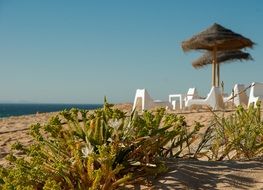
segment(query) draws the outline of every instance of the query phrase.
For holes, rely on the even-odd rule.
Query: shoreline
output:
[[[90,110],[99,108],[103,106],[102,104],[57,104],[48,103],[50,104],[42,103],[9,103],[1,104],[0,102],[0,119],[15,116],[17,116],[32,115],[40,113],[44,113],[59,112],[63,110],[68,110],[72,108],[74,108]]]

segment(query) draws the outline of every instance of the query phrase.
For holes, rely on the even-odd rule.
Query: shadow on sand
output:
[[[180,160],[178,161],[172,161],[168,162],[169,172],[161,176],[153,181],[154,189],[161,189],[165,190],[176,189],[238,189],[256,189],[259,187],[263,188],[263,162],[257,161],[242,162],[232,161],[223,161],[219,162],[190,160]]]
[[[157,178],[151,180],[151,186],[147,187],[139,185],[135,185],[132,189],[138,189],[136,190],[147,189],[173,190],[176,189],[238,189],[242,190],[259,189],[263,189],[263,161],[249,161],[245,162],[235,161],[208,161],[186,160],[172,160],[168,162],[169,171],[166,173],[157,177]]]

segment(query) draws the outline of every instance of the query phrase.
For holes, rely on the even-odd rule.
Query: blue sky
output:
[[[221,77],[228,92],[235,83],[249,84],[253,81],[263,82],[263,45],[263,0],[242,0],[236,1],[222,0],[218,1],[204,0],[200,1],[192,0],[111,0],[86,1],[32,0],[0,0],[0,102],[17,102],[22,101],[48,103],[102,103],[105,94],[112,103],[125,102],[132,102],[136,88],[146,88],[154,99],[168,100],[168,95],[172,93],[185,93],[189,87],[196,87],[201,95],[207,94],[211,85],[211,66],[198,70],[192,68],[191,62],[203,54],[199,52],[184,53],[181,48],[181,42],[202,31],[216,22],[252,40],[258,44],[251,50],[247,50],[253,57],[254,61],[224,64],[221,68]]]

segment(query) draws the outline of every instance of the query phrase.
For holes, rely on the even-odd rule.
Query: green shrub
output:
[[[34,139],[34,143],[28,147],[24,147],[19,143],[13,144],[13,150],[7,158],[10,162],[10,167],[0,167],[0,189],[109,189],[113,189],[128,182],[131,183],[138,177],[144,175],[156,175],[167,170],[161,158],[172,156],[179,156],[190,155],[189,145],[194,142],[196,134],[201,127],[198,123],[194,130],[189,132],[187,128],[188,127],[183,117],[165,113],[163,109],[158,110],[155,112],[144,112],[142,116],[135,112],[129,116],[125,113],[117,109],[113,109],[111,105],[105,102],[104,107],[91,113],[87,111],[74,109],[62,112],[58,115],[50,119],[48,123],[44,125],[37,124],[31,126],[31,134]]]

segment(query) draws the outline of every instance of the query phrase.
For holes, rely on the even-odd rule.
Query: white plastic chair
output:
[[[224,105],[222,95],[219,87],[212,87],[209,93],[205,99],[190,99],[186,101],[185,106],[189,108],[194,105],[206,105],[212,107],[212,109],[216,110],[219,109],[223,109],[224,107]]]
[[[252,86],[250,90],[249,98],[248,102],[248,106],[250,106],[250,104],[254,104],[254,107],[256,107],[256,103],[257,101],[261,101],[262,103],[263,99],[263,83],[255,82],[254,83],[253,81]]]
[[[134,110],[141,101],[141,111],[151,109],[155,107],[163,107],[167,109],[168,108],[172,108],[171,103],[158,100],[153,100],[150,96],[146,89],[137,89],[136,92],[132,110]]]
[[[247,105],[248,103],[248,97],[245,91],[245,85],[243,84],[235,84],[233,89],[233,93],[230,96],[226,97],[223,98],[224,102],[225,103],[229,102],[233,102],[235,106],[243,105]]]

